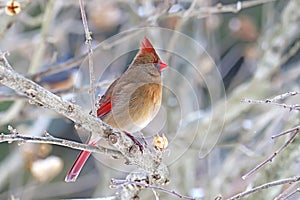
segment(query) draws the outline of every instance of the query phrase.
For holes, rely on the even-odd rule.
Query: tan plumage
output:
[[[116,82],[107,92],[108,93],[103,96],[106,97],[110,94],[112,105],[112,111],[100,117],[102,120],[112,126],[124,131],[131,133],[137,132],[146,126],[154,117],[157,113],[161,104],[162,88],[161,78],[159,72],[153,64],[139,65],[131,66]]]
[[[131,64],[124,74],[123,74],[111,84],[105,93],[101,98],[99,102],[99,107],[96,114],[106,123],[127,133],[134,133],[144,128],[155,116],[160,108],[162,96],[162,82],[160,73],[163,68],[168,67],[160,59],[148,39],[145,37],[141,45],[141,48]],[[90,154],[90,152],[82,151],[65,179],[66,182],[75,181],[80,171]],[[100,137],[91,137],[89,144],[92,145],[96,145]]]

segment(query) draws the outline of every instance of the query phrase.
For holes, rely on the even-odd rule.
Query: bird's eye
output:
[[[154,66],[159,69],[160,65],[160,63],[154,63]]]

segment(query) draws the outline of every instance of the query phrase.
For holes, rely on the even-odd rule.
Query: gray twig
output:
[[[0,136],[0,143],[7,142],[7,143],[18,142],[19,144],[28,143],[40,143],[51,144],[72,148],[72,149],[83,150],[98,153],[103,153],[111,155],[114,157],[119,158],[123,157],[121,153],[119,151],[98,146],[89,146],[91,145],[76,142],[54,137],[50,135],[46,136],[34,136],[22,135],[17,132],[13,134],[5,134],[1,133]]]
[[[177,192],[173,190],[169,190],[165,188],[149,184],[136,181],[121,180],[113,179],[112,180],[112,184],[116,186],[133,185],[139,186],[143,188],[147,188],[156,190],[164,192],[175,196],[181,199],[194,200],[196,200],[196,198],[191,197],[180,194]]]
[[[286,99],[287,98],[292,96],[299,95],[300,93],[296,91],[292,92],[289,92],[276,96],[275,97],[271,99],[261,100],[243,99],[242,98],[241,102],[246,102],[250,104],[268,104],[277,106],[285,108],[291,110],[300,110],[300,105],[294,104],[296,105],[290,105],[282,103],[277,103],[277,101]]]
[[[300,130],[300,126],[296,126],[296,127],[289,129],[276,135],[273,135],[272,138],[273,139],[277,138],[281,136],[285,135],[294,131],[299,131]]]
[[[281,147],[265,160],[250,171],[243,176],[242,175],[242,179],[244,179],[244,180],[251,175],[267,164],[269,162],[270,162],[282,151],[291,143],[292,143],[296,136],[297,136],[298,132],[297,130]]]
[[[189,15],[189,17],[194,17],[203,18],[213,14],[230,13],[237,13],[244,9],[256,6],[267,3],[277,1],[275,0],[250,0],[248,1],[237,1],[236,3],[230,4],[225,5],[221,3],[219,3],[214,6],[205,7],[201,7],[197,9],[192,10],[192,11]],[[174,13],[174,15],[178,16],[186,16],[184,11],[182,12]]]
[[[235,200],[240,199],[253,193],[276,186],[286,184],[290,184],[295,182],[299,182],[300,180],[300,176],[294,176],[296,177],[292,177],[275,181],[267,183],[261,185],[245,191],[235,195],[232,197],[226,199],[228,200]]]
[[[91,100],[92,108],[92,113],[95,117],[96,116],[96,112],[95,95],[95,86],[94,84],[95,80],[94,74],[93,57],[93,51],[91,42],[92,40],[91,34],[89,30],[87,20],[85,11],[84,6],[84,2],[83,0],[79,0],[80,9],[85,33],[86,41],[86,43],[88,47],[88,56],[89,66],[90,84],[90,92],[89,90]]]
[[[300,193],[300,188],[298,188],[292,192],[284,197],[280,199],[283,200],[287,200],[291,197],[297,193]]]

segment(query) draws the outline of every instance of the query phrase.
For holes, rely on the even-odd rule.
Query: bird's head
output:
[[[165,68],[168,66],[168,65],[161,61],[155,50],[150,42],[147,38],[148,37],[144,37],[143,42],[142,40],[140,50],[138,53],[133,62],[135,64],[154,64],[160,72]]]

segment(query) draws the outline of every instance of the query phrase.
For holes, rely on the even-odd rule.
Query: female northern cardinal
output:
[[[99,103],[99,107],[97,111],[97,116],[106,123],[126,133],[134,133],[144,128],[154,117],[160,108],[162,96],[162,88],[161,71],[168,66],[161,61],[155,50],[148,39],[145,37],[141,44],[141,48],[126,72],[113,82],[109,87],[106,92],[101,98]],[[68,173],[65,179],[66,182],[74,182],[77,178],[83,166],[91,153],[87,151],[82,151]],[[88,142],[89,145],[96,145],[100,138],[97,134],[91,136]]]

